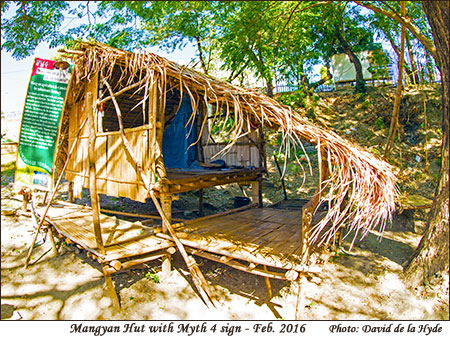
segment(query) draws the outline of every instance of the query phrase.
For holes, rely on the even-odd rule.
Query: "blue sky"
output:
[[[22,60],[18,61],[11,57],[11,54],[1,50],[1,112],[23,111],[27,89],[35,57],[46,59],[52,58],[56,53],[59,48],[50,49],[47,44],[40,44],[33,55]],[[157,47],[147,49],[151,52],[155,53],[168,59],[183,64],[189,62],[195,55],[195,49],[189,45],[182,50],[177,50],[173,53],[169,54],[163,51],[159,51]]]
[[[1,50],[1,111],[6,113],[16,111],[22,112],[24,106],[27,90],[34,61],[36,57],[46,59],[52,58],[62,46],[51,50],[48,45],[43,43],[37,47],[32,56],[26,58],[19,61],[14,59],[11,54]],[[177,50],[170,54],[164,51],[158,49],[158,47],[148,48],[148,51],[152,52],[173,61],[183,64],[187,64],[191,59],[195,57],[195,48],[188,44],[183,50]],[[68,29],[76,25],[80,24],[81,20],[66,19],[63,24],[64,29]],[[8,11],[2,16],[7,18],[13,16],[15,12],[15,7],[13,4]],[[74,7],[78,2],[73,2]]]

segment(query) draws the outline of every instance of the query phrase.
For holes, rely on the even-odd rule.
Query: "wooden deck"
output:
[[[302,242],[301,237],[301,210],[283,210],[272,208],[255,208],[219,217],[187,221],[185,226],[177,229],[177,234],[181,242],[186,246],[194,250],[188,250],[197,255],[224,263],[249,272],[254,272],[256,266],[271,267],[301,272],[310,270],[309,267],[301,265]],[[239,261],[247,261],[253,268],[244,267]],[[163,233],[157,236],[169,239]]]
[[[137,256],[141,256],[151,254],[174,246],[172,242],[167,240],[156,237],[152,229],[143,225],[139,222],[132,222],[121,220],[115,217],[100,214],[100,220],[102,232],[102,236],[105,249],[105,255],[102,255],[97,246],[94,234],[94,230],[92,220],[92,211],[89,207],[66,203],[54,203],[48,212],[46,219],[53,225],[57,232],[79,245],[105,262]],[[42,214],[42,210],[37,210],[37,214]],[[161,256],[166,253],[160,251]]]
[[[296,210],[269,208],[255,208],[220,216],[214,215],[192,220],[174,225],[179,239],[189,253],[226,264],[238,269],[267,277],[285,279],[287,272],[314,272],[314,267],[302,265],[301,208]],[[95,255],[100,262],[107,263],[119,260],[124,268],[158,258],[175,252],[173,239],[168,235],[160,233],[160,228],[152,228],[144,225],[140,222],[132,222],[101,214],[100,218],[105,254],[101,253],[96,245],[92,220],[92,211],[90,207],[62,202],[53,204],[47,214],[47,220],[60,234]],[[268,267],[285,270],[281,272],[267,271]],[[42,214],[42,208],[37,214]]]

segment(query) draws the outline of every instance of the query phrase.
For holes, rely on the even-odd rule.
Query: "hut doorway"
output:
[[[166,124],[163,136],[162,148],[164,163],[167,168],[174,168],[187,169],[197,158],[197,145],[193,145],[198,138],[196,124],[198,119],[191,117],[193,111],[191,101],[188,95],[184,94],[177,110],[177,106],[167,107],[166,114]],[[179,92],[175,93],[171,95],[180,97]],[[173,102],[174,100],[168,97],[167,102]]]

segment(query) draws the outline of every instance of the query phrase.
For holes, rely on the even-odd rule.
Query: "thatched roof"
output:
[[[234,119],[230,146],[245,133],[244,123],[249,123],[249,117],[265,126],[278,127],[283,136],[283,148],[288,157],[292,146],[302,147],[302,139],[317,145],[319,162],[323,157],[328,161],[330,174],[321,201],[329,205],[327,216],[312,230],[312,240],[331,241],[336,231],[342,226],[346,226],[350,231],[354,230],[367,232],[378,225],[383,230],[395,207],[396,190],[395,185],[396,179],[391,168],[387,163],[333,132],[322,127],[315,126],[287,107],[259,92],[242,88],[179,65],[157,55],[143,52],[133,53],[127,52],[97,43],[82,42],[77,46],[79,56],[75,58],[74,73],[74,89],[81,88],[81,84],[90,79],[91,75],[99,71],[106,78],[110,77],[114,65],[119,65],[122,69],[122,80],[135,90],[149,87],[159,78],[159,94],[165,97],[167,84],[176,85],[181,92],[188,94],[195,109],[201,99],[216,106],[216,114],[224,110]]]

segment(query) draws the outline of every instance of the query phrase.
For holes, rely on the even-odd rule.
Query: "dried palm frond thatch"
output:
[[[130,53],[97,43],[81,42],[78,46],[78,55],[75,59],[74,74],[74,93],[81,92],[83,83],[90,80],[91,75],[99,72],[105,80],[111,77],[114,66],[119,66],[122,72],[120,81],[124,88],[114,94],[117,96],[129,90],[146,92],[140,104],[145,105],[150,86],[158,84],[158,93],[164,110],[165,96],[169,86],[175,87],[182,93],[190,95],[194,113],[201,99],[215,107],[214,118],[220,113],[226,112],[226,118],[232,118],[233,123],[230,133],[230,143],[221,151],[226,152],[237,140],[245,135],[249,129],[247,125],[252,121],[271,128],[278,128],[283,136],[282,148],[288,158],[292,148],[303,147],[301,140],[317,145],[319,164],[324,158],[328,163],[329,178],[322,185],[321,203],[327,203],[329,207],[326,216],[311,229],[310,237],[312,242],[327,243],[333,240],[338,230],[343,226],[356,233],[363,231],[363,235],[379,225],[381,233],[395,208],[396,180],[391,168],[387,163],[341,137],[332,131],[313,125],[287,107],[259,92],[241,88],[176,64],[154,54],[142,52]],[[104,102],[111,98],[105,97],[99,101]],[[207,116],[201,126],[203,130]]]

